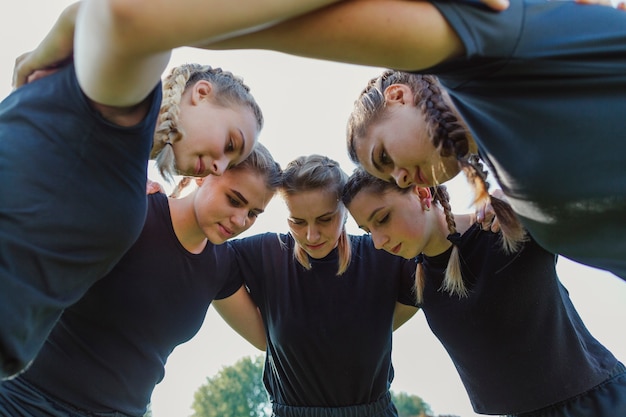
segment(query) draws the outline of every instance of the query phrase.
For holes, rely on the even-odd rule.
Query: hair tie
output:
[[[448,240],[454,245],[458,246],[461,242],[461,234],[457,232],[456,233],[452,233],[447,236],[447,240]]]
[[[423,263],[424,259],[424,257],[423,253],[419,253],[421,254],[418,254],[415,258],[416,263],[421,264],[419,263]]]
[[[173,149],[173,145],[170,141],[166,141],[165,144],[166,145],[168,145],[172,147]]]

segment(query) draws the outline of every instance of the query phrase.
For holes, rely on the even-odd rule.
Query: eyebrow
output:
[[[334,211],[327,212],[315,217],[315,219],[318,219],[326,216],[333,215],[339,210],[334,210]],[[304,219],[291,216],[290,217],[291,219],[296,220],[304,220]]]
[[[367,222],[371,222],[372,220],[378,212],[384,209],[384,207],[380,207],[378,208],[373,210],[369,217],[367,218]]]
[[[238,198],[244,202],[244,204],[248,204],[249,203],[247,199],[239,192],[234,189],[231,188],[230,191],[235,194]]]

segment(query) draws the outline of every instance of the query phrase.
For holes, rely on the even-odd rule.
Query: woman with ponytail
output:
[[[392,332],[412,316],[416,311],[413,287],[415,264],[413,260],[405,260],[375,249],[368,235],[348,235],[345,226],[347,211],[340,198],[347,177],[337,162],[320,155],[298,157],[285,168],[279,193],[284,198],[288,211],[289,234],[267,233],[228,242],[234,247],[240,270],[251,296],[259,308],[266,327],[267,348],[264,377],[275,417],[352,417],[397,417],[397,410],[391,401],[389,389],[394,374],[391,362]]]
[[[626,369],[586,328],[556,273],[556,256],[542,248],[528,235],[513,248],[503,245],[503,233],[483,229],[470,214],[452,215],[446,186],[400,188],[358,169],[351,175],[342,198],[359,227],[368,232],[377,248],[407,259],[417,258],[416,291],[419,304],[433,332],[446,349],[457,369],[476,413],[526,417],[608,417],[626,414]]]

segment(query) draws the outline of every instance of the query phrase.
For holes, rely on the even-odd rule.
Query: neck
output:
[[[168,198],[172,223],[175,234],[182,246],[191,253],[197,254],[202,252],[206,246],[208,240],[198,223],[195,213],[194,206],[195,191],[187,196],[179,199],[175,198]]]
[[[433,228],[431,231],[431,237],[422,252],[425,255],[431,257],[442,254],[450,248],[452,244],[447,238],[450,233],[443,210],[435,206],[431,212],[435,218],[433,218]],[[471,216],[464,214],[454,216],[457,232],[461,234],[468,230],[472,223]]]

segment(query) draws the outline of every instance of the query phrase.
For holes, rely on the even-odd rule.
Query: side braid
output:
[[[479,157],[474,154],[467,159],[467,164],[462,167],[468,180],[473,186],[476,193],[474,204],[480,207],[484,207],[490,203],[497,218],[500,223],[502,248],[506,253],[513,253],[519,250],[522,243],[527,240],[527,234],[520,221],[509,204],[498,198],[490,195],[488,191],[489,185],[486,179],[487,174]]]
[[[461,271],[460,253],[457,244],[458,234],[454,218],[449,201],[450,197],[446,186],[440,185],[435,187],[433,192],[434,200],[440,204],[444,211],[447,225],[449,233],[448,238],[453,244],[451,255],[445,272],[445,276],[442,285],[442,289],[446,291],[451,295],[455,294],[461,297],[468,297],[468,291],[464,283]]]

